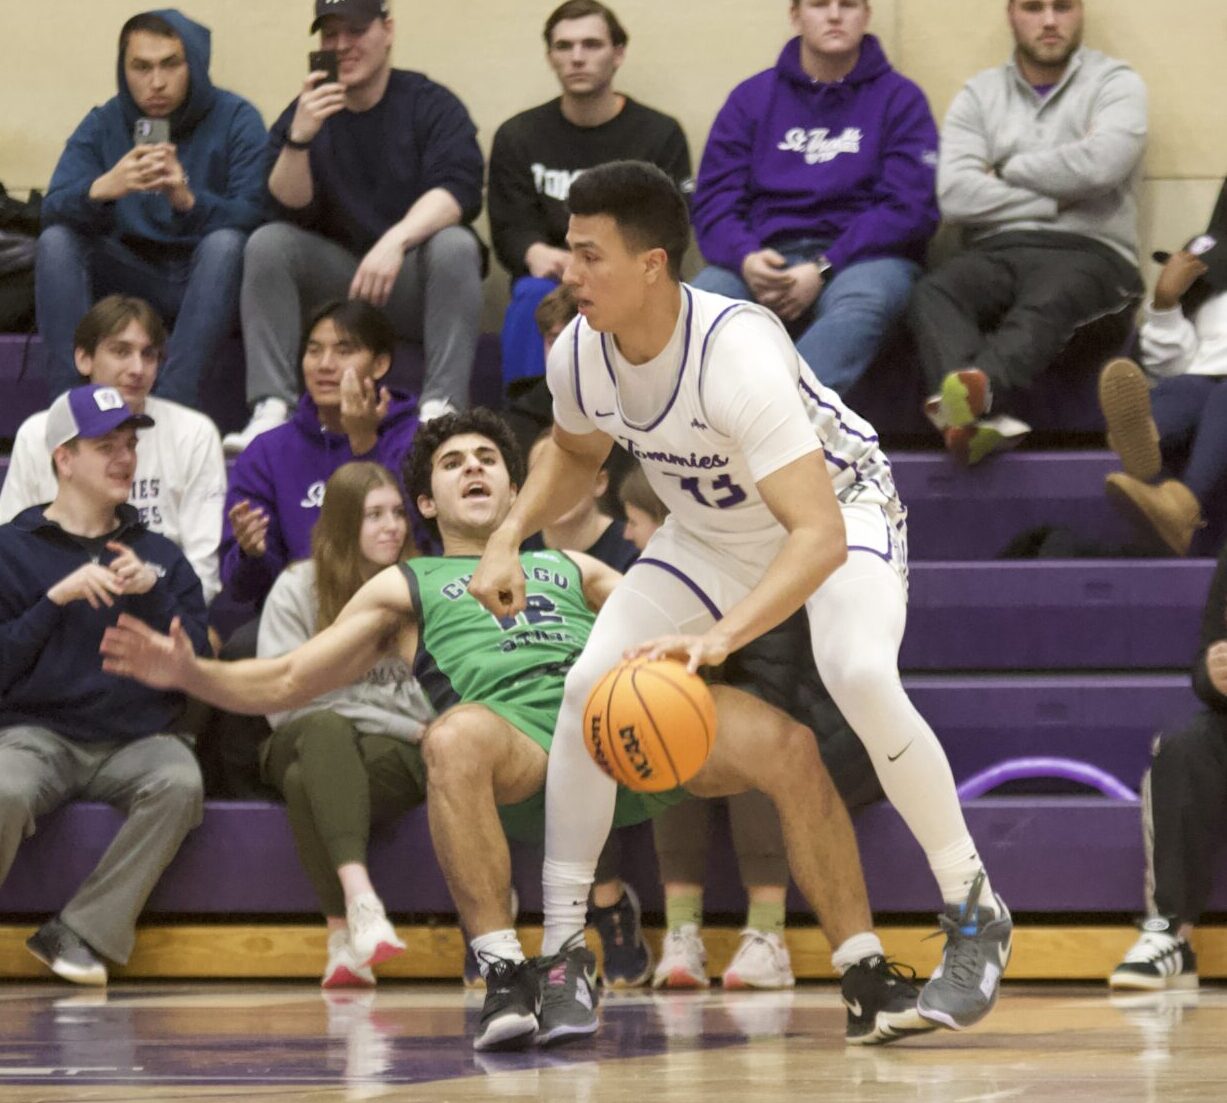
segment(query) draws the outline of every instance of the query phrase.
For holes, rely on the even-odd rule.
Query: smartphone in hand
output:
[[[133,131],[133,140],[135,146],[170,143],[170,121],[165,118],[155,118],[141,117],[136,120]]]
[[[319,83],[339,83],[339,56],[337,50],[318,50],[309,53],[309,72],[322,71],[328,75]]]

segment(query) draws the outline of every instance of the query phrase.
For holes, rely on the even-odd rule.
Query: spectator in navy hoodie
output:
[[[483,248],[468,227],[482,206],[483,160],[469,113],[453,93],[419,73],[391,68],[394,23],[385,0],[316,0],[312,32],[319,31],[321,46],[338,54],[338,81],[314,71],[271,129],[268,186],[279,220],[257,231],[248,245],[241,302],[247,371],[247,393],[254,415],[246,428],[223,439],[226,452],[240,452],[258,435],[286,420],[298,394],[294,359],[302,317],[322,302],[348,296],[387,308],[399,335],[424,346],[425,366],[422,406],[424,418],[466,407],[482,307]]]
[[[871,15],[868,0],[791,0],[791,22],[798,36],[786,44],[775,66],[737,86],[715,120],[703,157],[692,210],[699,248],[710,265],[694,281],[695,286],[768,307],[788,325],[801,354],[825,385],[844,395],[867,368],[885,333],[904,311],[938,220],[935,187],[938,131],[921,89],[892,69],[875,37],[865,33]]]
[[[96,300],[114,292],[147,299],[174,327],[155,390],[156,396],[196,408],[201,372],[236,321],[245,240],[262,219],[264,153],[267,137],[260,115],[248,101],[213,86],[209,76],[211,32],[170,8],[136,15],[123,26],[119,41],[118,94],[86,115],[62,153],[42,208],[43,227],[36,265],[38,327],[48,350],[48,378],[53,396],[79,382],[73,354],[74,329]],[[134,145],[136,129],[147,129],[146,119],[169,123],[170,142]]]
[[[58,916],[45,923],[26,943],[31,952],[62,978],[80,984],[106,984],[107,971],[99,955],[126,963],[134,945],[136,920],[156,882],[201,814],[202,778],[191,746],[173,733],[182,730],[183,694],[149,690],[134,682],[103,673],[98,653],[104,631],[124,612],[168,626],[178,620],[200,655],[206,651],[206,612],[200,583],[178,546],[145,528],[128,498],[136,465],[136,429],[153,425],[148,415],[132,413],[116,389],[90,384],[73,390],[54,401],[46,418],[46,443],[56,471],[57,493],[51,504],[30,507],[0,529],[0,881],[8,874],[22,839],[35,832],[36,819],[72,799],[105,801],[124,811],[128,817],[97,865]]]
[[[419,425],[414,398],[378,385],[390,368],[395,340],[392,324],[379,309],[360,299],[330,302],[319,308],[309,323],[301,361],[306,391],[289,422],[255,438],[236,463],[231,476],[221,550],[221,578],[233,599],[261,604],[282,569],[291,562],[311,556],[311,530],[319,516],[326,481],[341,465],[356,459],[370,460],[398,473]]]

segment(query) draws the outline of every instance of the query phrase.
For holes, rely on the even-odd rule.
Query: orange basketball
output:
[[[710,690],[698,675],[688,673],[682,663],[671,659],[657,660],[634,659],[615,666],[594,686],[585,708],[584,742],[595,763],[619,784],[638,791],[663,792],[683,784],[696,774],[709,755],[716,734],[716,710]]]

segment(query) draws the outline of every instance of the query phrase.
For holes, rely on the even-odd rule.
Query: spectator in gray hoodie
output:
[[[1143,81],[1127,64],[1082,46],[1083,0],[1009,0],[1008,16],[1017,47],[1010,62],[972,77],[953,102],[942,129],[937,193],[944,219],[961,227],[967,250],[919,282],[909,308],[931,397],[924,408],[956,458],[972,463],[1019,440],[1031,427],[1009,415],[1015,396],[1027,390],[1082,324],[1117,310],[1142,293],[1137,264],[1137,189],[1147,134],[1147,96]]]

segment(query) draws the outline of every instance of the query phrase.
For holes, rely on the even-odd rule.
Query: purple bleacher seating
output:
[[[1016,912],[1133,912],[1142,908],[1142,843],[1137,804],[1094,797],[1002,797],[969,802],[965,807],[969,826],[1000,890]],[[147,912],[153,915],[315,915],[317,904],[299,864],[283,809],[273,804],[210,802],[203,825],[191,834],[152,894]],[[42,915],[60,907],[96,862],[120,823],[120,815],[102,804],[74,804],[40,820],[37,835],[24,843],[0,895],[0,911],[12,915]],[[937,907],[936,890],[920,849],[892,809],[880,804],[856,817],[872,905],[883,913],[931,912]],[[452,914],[454,908],[432,851],[425,814],[419,809],[372,838],[371,873],[391,911],[403,914]],[[745,908],[725,823],[720,819],[712,847],[706,901],[710,914],[732,914]],[[649,912],[661,912],[662,902],[650,831],[645,825],[629,830],[624,838],[623,866]],[[513,867],[523,913],[540,912],[540,847],[515,845]],[[1219,877],[1211,908],[1227,909],[1227,878]],[[789,908],[800,913],[806,908],[794,888]]]
[[[900,657],[902,669],[919,671],[1168,669],[1187,670],[1195,655],[1201,613],[1215,563],[1210,560],[1041,560],[994,562],[920,562],[912,565],[907,629]]]
[[[1108,771],[1135,789],[1149,763],[1151,742],[1157,732],[1178,730],[1202,706],[1193,694],[1188,675],[1111,675],[1011,676],[979,675],[912,675],[903,680],[910,698],[939,736],[958,782],[1004,759],[1038,755],[1060,755],[1082,760]]]
[[[1106,451],[1052,452],[1025,452],[1003,455],[970,469],[959,466],[946,453],[904,452],[889,454],[900,498],[908,508],[908,550],[911,560],[986,559],[998,556],[1019,534],[1041,526],[1061,526],[1086,539],[1123,547],[1132,537],[1131,531],[1104,494],[1104,477],[1121,466],[1114,454]]]

